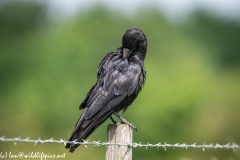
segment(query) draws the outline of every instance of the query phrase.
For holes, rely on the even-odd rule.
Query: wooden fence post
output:
[[[107,130],[107,141],[111,143],[128,144],[132,144],[133,130],[129,125],[125,124],[117,123],[119,124],[112,124],[108,125]],[[114,145],[110,145],[106,147],[106,155],[105,160],[132,160],[132,147],[128,146],[120,146]]]

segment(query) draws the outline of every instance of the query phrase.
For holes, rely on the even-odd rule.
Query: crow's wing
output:
[[[141,69],[139,65],[131,62],[129,63],[127,59],[117,59],[117,60],[109,62],[107,66],[105,66],[106,68],[101,69],[104,75],[99,79],[97,84],[88,99],[88,102],[86,103],[86,107],[82,116],[86,119],[92,119],[96,114],[101,112],[103,110],[109,110],[105,107],[111,107],[113,111],[114,110],[115,110],[118,104],[127,96],[131,95],[136,88],[136,87],[138,83],[141,72]]]
[[[79,109],[84,109],[86,106],[87,100],[88,102],[89,97],[92,93],[92,92],[94,89],[96,85],[96,83],[89,91],[86,96],[82,102],[79,107]]]
[[[108,118],[109,118],[113,111],[117,111],[119,104],[124,101],[125,98],[133,93],[136,88],[138,84],[139,78],[141,74],[141,68],[137,63],[130,62],[126,59],[122,59],[120,56],[116,55],[115,56],[107,57],[106,56],[98,70],[98,80],[96,84],[89,92],[87,96],[82,104],[84,104],[84,110],[79,120],[76,125],[71,137],[70,140],[74,140],[78,139],[78,141],[85,139],[100,125]],[[74,145],[76,146],[72,146],[74,150],[78,145]]]
[[[100,78],[104,77],[105,73],[104,67],[105,65],[104,66],[105,62],[107,65],[111,59],[112,60],[116,59],[111,57],[117,57],[118,55],[119,50],[117,49],[118,50],[109,53],[105,56],[99,65],[97,72],[97,75],[98,79],[102,79]],[[79,107],[79,109],[84,109],[87,105],[88,100],[90,96],[95,88],[97,84],[97,82],[89,91],[86,96],[82,102]]]

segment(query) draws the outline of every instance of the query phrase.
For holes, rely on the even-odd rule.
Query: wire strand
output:
[[[73,144],[80,144],[85,146],[86,148],[88,145],[99,146],[107,146],[111,145],[122,146],[127,146],[135,148],[140,147],[144,147],[147,149],[151,147],[162,148],[166,150],[168,148],[186,148],[184,149],[193,148],[201,148],[204,152],[206,148],[207,149],[230,149],[234,150],[236,149],[240,149],[240,145],[233,143],[230,144],[230,143],[223,145],[217,143],[215,144],[207,144],[197,145],[196,143],[190,144],[184,143],[180,144],[180,143],[173,144],[169,144],[165,142],[163,143],[149,144],[151,143],[144,144],[133,142],[135,143],[128,144],[124,144],[107,142],[93,141],[83,140],[83,142],[70,141],[66,141],[62,139],[58,140],[55,140],[52,138],[44,140],[42,140],[39,136],[39,138],[35,140],[31,139],[28,137],[24,139],[19,137],[13,138],[5,138],[5,136],[1,136],[3,137],[0,137],[0,142],[13,142],[15,146],[16,144],[20,142],[29,143],[34,143],[34,145],[41,144],[48,144],[57,143],[65,145],[68,143]]]

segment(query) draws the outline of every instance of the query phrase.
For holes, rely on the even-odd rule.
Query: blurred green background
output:
[[[135,101],[123,116],[138,128],[138,132],[134,132],[133,142],[152,143],[164,142],[171,143],[184,143],[192,144],[215,143],[224,144],[234,142],[240,144],[240,27],[239,22],[210,15],[202,10],[198,10],[180,22],[173,22],[169,20],[156,8],[147,7],[140,9],[134,14],[128,15],[112,11],[101,5],[96,5],[62,21],[54,21],[54,18],[49,18],[48,6],[43,3],[34,3],[30,1],[21,1],[17,3],[13,1],[9,3],[0,3],[0,115],[0,136],[4,135],[11,138],[18,137],[36,139],[40,137],[44,139],[68,139],[81,112],[78,107],[90,88],[96,81],[96,73],[98,65],[106,54],[120,46],[122,36],[129,27],[136,27],[144,31],[148,39],[148,50],[145,62],[145,67],[147,71],[147,79],[143,90]],[[240,150],[208,149],[204,151],[200,149],[192,149],[170,148],[165,151],[163,148],[133,148],[133,159],[140,160],[152,159],[183,160],[235,160],[240,159]],[[24,153],[39,152],[54,154],[66,153],[66,159],[105,159],[105,146],[97,147],[90,145],[86,148],[81,146],[71,155],[61,144],[38,144],[38,145],[19,143],[15,146],[13,143],[5,142],[0,144],[0,152]],[[112,122],[108,120],[93,133],[88,139],[92,141],[106,141],[106,127]]]

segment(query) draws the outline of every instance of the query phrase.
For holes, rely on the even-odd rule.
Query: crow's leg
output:
[[[110,118],[114,124],[118,124],[117,123],[111,115]]]
[[[115,114],[123,123],[127,124],[135,130],[137,131],[137,129],[133,124],[129,122],[118,114],[117,112],[113,112],[113,114]],[[111,118],[111,117],[110,116],[110,118]]]

